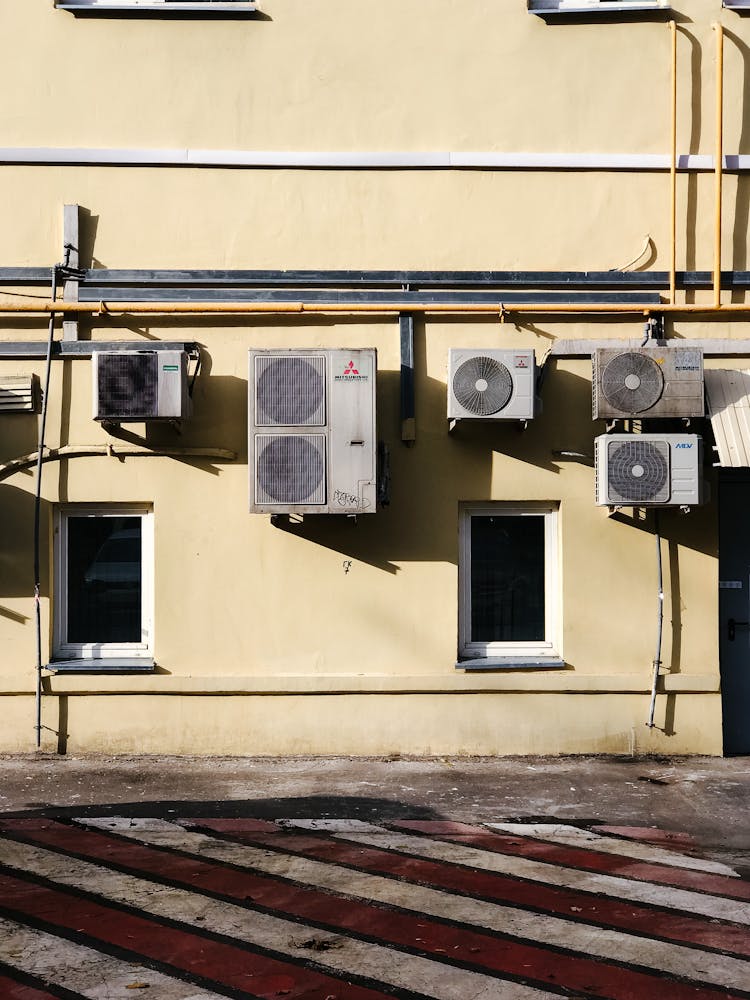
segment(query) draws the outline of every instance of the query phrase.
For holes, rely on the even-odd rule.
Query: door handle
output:
[[[727,636],[729,641],[735,641],[736,631],[739,628],[746,629],[750,628],[750,622],[744,621],[743,622],[737,621],[733,618],[728,618]]]

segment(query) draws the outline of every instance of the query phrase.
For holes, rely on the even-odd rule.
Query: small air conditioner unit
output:
[[[93,356],[93,391],[94,419],[114,423],[177,420],[189,416],[189,398],[187,380],[187,354],[183,351],[142,351],[124,350],[115,352],[95,352]]]
[[[448,367],[448,418],[452,420],[465,419],[498,420],[525,420],[533,418],[535,410],[536,369],[534,351],[530,349],[450,349]]]
[[[609,434],[595,438],[596,489],[596,504],[603,506],[693,506],[704,502],[702,467],[703,445],[701,436],[686,434]]]
[[[360,514],[376,512],[377,492],[376,392],[377,359],[375,349],[311,349],[307,350],[250,350],[249,355],[249,434],[250,512],[255,513],[325,513]]]
[[[629,349],[607,348],[595,350],[593,358],[593,418],[680,418],[704,416],[703,354],[700,349],[675,347],[661,348],[645,347]]]

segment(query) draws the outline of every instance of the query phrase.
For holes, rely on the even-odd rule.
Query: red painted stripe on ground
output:
[[[89,938],[168,965],[174,969],[245,992],[249,996],[277,1000],[278,996],[320,1000],[331,997],[349,1000],[381,1000],[389,994],[351,984],[335,977],[203,936],[196,932],[165,926],[148,917],[126,912],[96,901],[81,898],[65,891],[26,881],[18,877],[0,872],[0,906],[18,919],[30,918],[42,921],[48,928],[63,928]]]
[[[17,981],[0,973],[0,997],[3,1000],[59,1000],[59,995],[53,994],[46,991]]]
[[[698,848],[693,837],[686,833],[674,831],[664,831],[657,828],[647,827],[647,828],[623,826],[599,825],[592,828],[594,832],[618,836],[623,838],[651,844],[673,850],[677,849],[689,852],[694,851]]]
[[[686,869],[680,869],[659,863],[647,862],[597,850],[594,844],[590,847],[564,846],[535,837],[494,831],[459,823],[441,823],[442,830],[436,831],[433,823],[418,821],[400,821],[389,823],[391,827],[420,833],[494,853],[522,857],[551,864],[680,888],[746,901],[750,901],[750,883],[727,876]]]
[[[333,864],[343,864],[359,870],[416,882],[442,890],[489,899],[498,903],[534,909],[582,922],[598,924],[643,935],[730,952],[742,957],[750,957],[750,929],[733,924],[717,923],[703,917],[568,889],[458,865],[432,861],[400,853],[315,835],[286,832],[277,834],[260,834],[241,830],[242,820],[196,820],[199,828],[229,835],[236,841],[311,858]]]
[[[97,861],[104,860],[135,872],[179,882],[187,888],[215,892],[243,901],[249,897],[253,903],[299,917],[373,937],[397,947],[407,947],[439,961],[452,958],[499,975],[593,994],[613,1000],[639,1000],[657,993],[678,1000],[727,1000],[727,990],[671,982],[667,987],[662,974],[639,971],[602,960],[563,953],[539,945],[500,939],[490,934],[441,924],[421,915],[407,915],[370,903],[365,903],[239,871],[214,863],[177,855],[103,833],[44,823],[39,842],[59,845]],[[29,833],[34,837],[32,821]]]

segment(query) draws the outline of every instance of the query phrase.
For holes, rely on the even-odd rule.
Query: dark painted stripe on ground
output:
[[[206,984],[222,984],[240,992],[241,996],[276,1000],[279,996],[320,1000],[330,997],[344,997],[348,1000],[380,1000],[384,997],[409,996],[403,991],[395,991],[385,985],[377,990],[350,982],[353,977],[342,979],[286,957],[278,958],[246,944],[240,944],[163,919],[134,912],[131,908],[108,901],[104,903],[92,897],[92,893],[61,888],[53,883],[14,871],[12,875],[3,870],[0,874],[0,911],[17,920],[34,920],[41,929],[56,933],[65,930],[76,934],[71,940],[92,945],[102,943],[115,946],[123,954],[160,962],[173,975],[183,972],[199,978]]]
[[[750,883],[731,877],[678,868],[653,862],[644,862],[623,856],[596,851],[595,845],[584,847],[563,846],[544,839],[494,831],[459,823],[435,823],[416,821],[399,821],[386,824],[389,828],[407,831],[415,834],[505,855],[523,857],[559,866],[691,890],[696,892],[746,901],[750,901]]]
[[[743,926],[641,903],[626,901],[462,866],[433,861],[400,852],[354,844],[318,835],[283,832],[268,834],[243,830],[243,819],[201,819],[190,821],[192,828],[236,842],[269,849],[281,854],[290,853],[353,869],[417,883],[452,893],[551,914],[580,922],[595,924],[663,940],[725,952],[742,957],[750,957],[750,930]]]
[[[0,999],[5,1000],[84,1000],[81,994],[73,992],[64,988],[44,983],[37,978],[0,960]]]

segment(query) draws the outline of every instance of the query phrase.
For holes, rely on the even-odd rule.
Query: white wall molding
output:
[[[387,152],[221,150],[134,148],[42,147],[0,147],[0,165],[226,167],[236,168],[331,169],[441,169],[619,171],[667,171],[670,167],[670,157],[665,154],[474,152]],[[714,170],[714,157],[706,154],[679,154],[678,170],[690,172]],[[736,173],[750,171],[750,155],[729,154],[724,157],[724,170]]]

